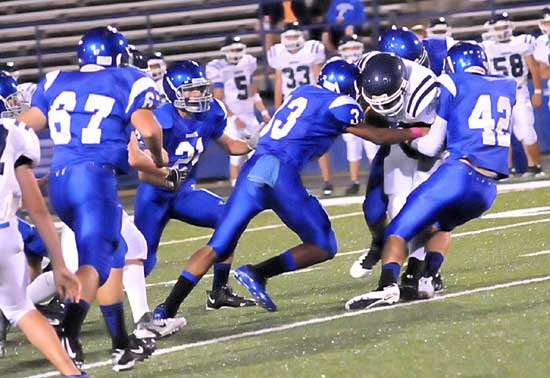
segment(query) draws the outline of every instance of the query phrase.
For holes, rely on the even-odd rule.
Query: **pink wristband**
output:
[[[413,136],[413,139],[415,139],[423,136],[423,132],[422,128],[414,127],[409,129],[411,132]]]

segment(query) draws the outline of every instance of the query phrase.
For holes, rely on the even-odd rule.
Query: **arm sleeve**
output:
[[[143,73],[142,75],[138,76],[131,86],[131,88],[126,109],[126,113],[127,119],[130,119],[132,113],[139,109],[154,109],[160,104],[160,96],[158,92],[154,81],[148,76]]]
[[[267,54],[267,61],[270,67],[274,68],[272,69],[276,69],[280,68],[279,65],[279,63],[277,57],[277,50],[276,52],[277,45],[273,45],[269,50]]]
[[[424,155],[433,157],[437,155],[441,150],[444,144],[446,137],[447,121],[437,116],[435,121],[432,125],[428,134],[423,137],[416,139],[411,142],[411,146],[418,151]]]
[[[221,73],[221,69],[220,71],[216,65],[217,61],[218,60],[216,60],[209,62],[206,66],[206,74],[207,78],[211,81],[214,87],[219,88],[223,88],[224,86],[224,82]]]
[[[442,118],[444,120],[448,121],[452,110],[451,105],[454,98],[456,94],[456,87],[452,78],[448,75],[443,75],[438,78],[439,84],[439,100],[436,113],[438,117]]]
[[[410,95],[409,94],[406,107],[406,111],[412,118],[416,118],[420,114],[432,103],[436,100],[438,92],[438,86],[435,75],[428,69],[420,65],[413,62],[407,62],[408,64],[412,64],[411,75],[409,79]]]
[[[13,123],[11,128],[15,137],[16,149],[16,163],[30,164],[31,166],[35,166],[39,164],[41,155],[40,152],[40,144],[37,136],[32,129],[28,127],[25,123],[15,120],[6,120]]]
[[[315,64],[322,64],[325,60],[325,49],[324,45],[320,42],[319,41],[315,41],[313,48],[314,61],[312,62]]]
[[[214,99],[213,102],[213,108],[214,112],[212,125],[213,129],[211,134],[213,139],[217,139],[223,135],[227,124],[227,112],[225,106],[220,100]]]

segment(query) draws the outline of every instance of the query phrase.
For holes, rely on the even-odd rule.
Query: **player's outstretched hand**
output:
[[[60,269],[56,269],[53,271],[56,288],[61,298],[65,298],[70,300],[75,303],[80,300],[81,290],[81,283],[77,276],[70,271],[65,267]]]
[[[263,129],[266,125],[268,123],[262,122],[256,131],[252,133],[245,132],[244,138],[247,144],[251,150],[255,150],[257,146],[260,136],[261,133]]]

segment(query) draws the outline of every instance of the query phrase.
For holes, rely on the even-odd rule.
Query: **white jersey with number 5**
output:
[[[289,93],[297,87],[306,84],[315,84],[313,68],[314,65],[323,63],[325,59],[325,49],[321,42],[314,40],[308,40],[302,48],[295,53],[290,53],[283,44],[277,44],[271,47],[267,55],[268,64],[275,69],[280,69],[282,72],[282,93],[285,98]]]
[[[253,81],[253,75],[257,67],[257,59],[251,55],[245,54],[238,64],[230,64],[224,59],[216,59],[210,62],[206,66],[206,75],[211,81],[214,87],[220,88],[224,88],[224,102],[232,113],[240,117],[244,117],[254,115],[254,100],[251,94],[251,85]]]

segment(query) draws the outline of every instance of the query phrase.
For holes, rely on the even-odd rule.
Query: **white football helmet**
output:
[[[505,13],[497,14],[489,20],[488,29],[488,36],[489,38],[499,42],[505,42],[510,40],[513,35],[513,31],[514,27],[513,23],[510,19],[508,13],[504,12]]]
[[[548,35],[550,35],[550,7],[547,7],[543,9],[542,17],[539,21],[539,27],[542,33]]]
[[[221,50],[224,54],[228,63],[235,65],[239,63],[246,53],[246,45],[242,42],[240,37],[236,36],[229,36],[225,39],[223,47],[222,46]]]
[[[362,55],[364,50],[364,46],[362,42],[358,38],[356,34],[344,36],[339,42],[338,47],[338,51],[341,56],[345,60],[349,63],[354,63],[358,62]]]
[[[431,21],[427,29],[427,33],[428,37],[433,36],[449,36],[449,38],[452,34],[452,31],[445,17],[440,17]]]
[[[284,31],[281,35],[281,42],[289,52],[293,53],[300,50],[305,44],[304,34],[300,25],[298,22],[293,22],[285,25]]]
[[[166,71],[166,63],[163,54],[160,52],[156,52],[148,58],[147,63],[147,68],[153,80],[157,81],[161,79]]]

